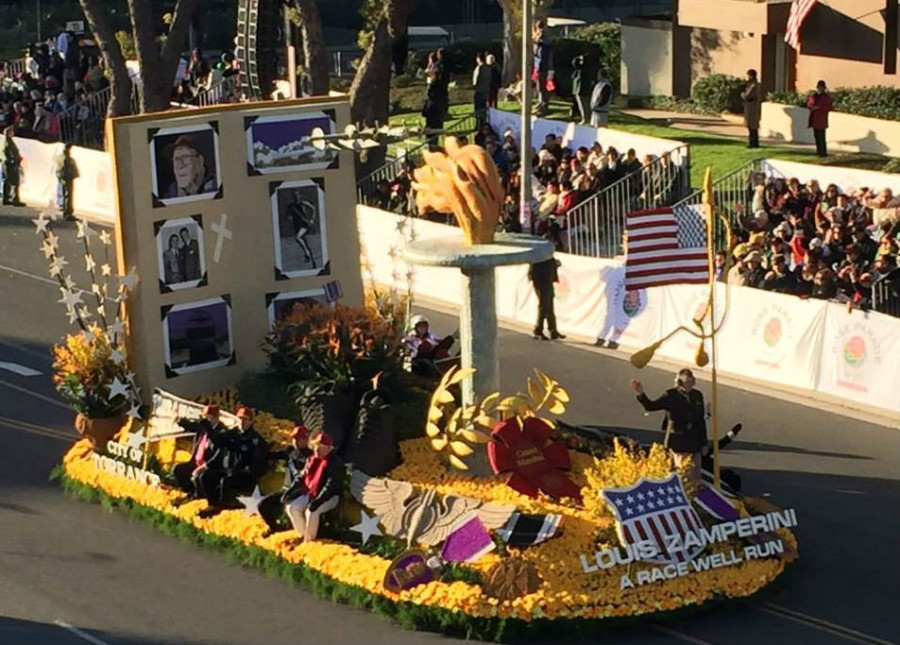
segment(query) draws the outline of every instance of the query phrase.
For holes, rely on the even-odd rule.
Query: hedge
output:
[[[692,92],[693,101],[700,109],[713,113],[721,113],[726,112],[741,113],[743,109],[743,103],[740,95],[746,84],[745,80],[737,77],[723,74],[710,74],[698,80],[693,87]]]
[[[874,86],[857,88],[840,88],[828,91],[834,103],[835,111],[850,114],[887,120],[900,121],[900,88],[888,86]],[[798,107],[806,107],[806,102],[809,95],[791,91],[769,93],[767,98],[770,102]]]

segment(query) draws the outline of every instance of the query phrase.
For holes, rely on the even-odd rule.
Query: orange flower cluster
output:
[[[382,582],[390,562],[379,556],[362,554],[349,545],[325,541],[298,545],[289,531],[263,538],[264,524],[259,518],[249,518],[241,511],[227,511],[206,520],[196,515],[206,504],[200,500],[174,508],[171,503],[181,494],[164,489],[152,489],[95,469],[86,441],[78,442],[65,457],[65,470],[70,477],[115,497],[127,498],[178,517],[202,530],[270,550],[289,562],[304,564],[336,580],[399,601],[454,610],[475,617],[507,617],[525,620],[636,616],[701,604],[718,596],[737,597],[748,596],[773,581],[785,568],[785,559],[760,559],[621,591],[620,576],[626,572],[634,578],[635,572],[649,565],[639,564],[584,574],[579,556],[591,557],[596,550],[616,546],[615,521],[598,494],[602,486],[627,487],[643,477],[665,477],[670,471],[668,454],[656,447],[645,453],[618,445],[611,456],[601,459],[579,452],[572,453],[572,479],[582,487],[584,506],[542,497],[534,499],[513,491],[497,477],[473,477],[447,470],[425,438],[402,442],[403,463],[389,475],[444,494],[462,495],[516,506],[523,513],[560,513],[564,518],[561,534],[542,544],[508,551],[533,562],[544,582],[536,592],[511,601],[499,601],[484,594],[480,585],[460,581],[448,582],[435,581],[395,595],[384,589]],[[257,419],[257,429],[271,440],[284,440],[289,423],[262,413]],[[484,573],[505,555],[494,551],[470,567]],[[778,535],[796,550],[796,539],[786,529]],[[234,392],[210,400],[226,404],[234,403]],[[708,548],[723,552],[731,548],[728,544],[718,544]]]
[[[110,416],[122,411],[128,402],[122,394],[109,402],[110,387],[115,379],[126,382],[128,374],[123,348],[115,344],[101,327],[95,325],[89,328],[89,334],[82,332],[67,335],[64,344],[54,346],[54,371],[53,382],[63,399],[77,411],[91,418]],[[114,360],[113,350],[123,352],[120,360]]]

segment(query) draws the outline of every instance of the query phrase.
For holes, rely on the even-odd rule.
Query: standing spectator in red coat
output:
[[[833,108],[833,103],[831,98],[827,91],[825,80],[820,80],[817,84],[816,92],[809,96],[807,102],[807,107],[809,111],[808,127],[813,129],[818,157],[827,157],[826,131],[828,127],[828,114]]]

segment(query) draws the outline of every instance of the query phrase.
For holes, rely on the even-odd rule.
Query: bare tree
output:
[[[317,6],[316,0],[294,0],[294,5],[298,18],[297,22],[300,29],[303,42],[303,51],[310,82],[310,94],[315,95],[327,95],[330,88],[328,58],[322,26],[321,16]]]
[[[140,111],[144,113],[164,110],[168,108],[179,60],[187,39],[191,21],[201,0],[177,0],[168,31],[161,43],[156,27],[159,23],[159,17],[154,12],[155,3],[151,0],[128,0],[131,28],[137,52],[140,74]],[[111,74],[112,97],[108,113],[113,116],[128,114],[130,110],[131,82],[128,75],[124,57],[107,14],[109,8],[106,0],[79,0],[90,28],[99,45],[106,64]]]

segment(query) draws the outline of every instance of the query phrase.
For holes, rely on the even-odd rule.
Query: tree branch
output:
[[[112,94],[107,113],[111,116],[123,116],[131,113],[131,106],[132,82],[128,72],[124,55],[116,38],[113,24],[109,17],[108,9],[101,0],[79,0],[89,27],[97,43],[106,66],[110,73],[111,92]]]

